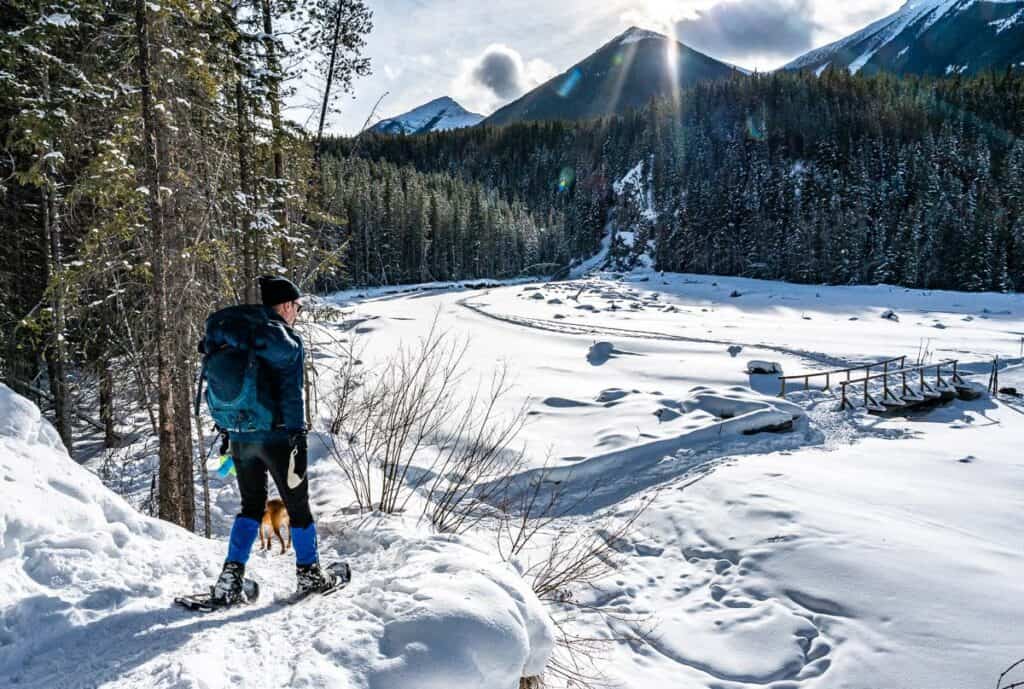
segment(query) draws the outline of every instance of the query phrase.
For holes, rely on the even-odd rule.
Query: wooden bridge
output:
[[[780,377],[780,397],[787,395],[787,383],[803,381],[802,389],[811,390],[811,380],[824,379],[824,390],[831,390],[834,381],[839,385],[842,411],[860,406],[872,413],[879,414],[949,401],[955,398],[974,399],[980,395],[979,391],[959,375],[958,360],[908,366],[904,356],[855,367]],[[862,399],[861,405],[855,403]]]

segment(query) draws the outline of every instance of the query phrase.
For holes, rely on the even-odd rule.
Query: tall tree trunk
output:
[[[282,265],[287,268],[292,260],[288,242],[288,217],[285,196],[287,192],[284,167],[283,142],[284,135],[282,126],[280,88],[281,76],[276,44],[273,32],[273,18],[271,0],[261,0],[261,6],[263,22],[263,40],[268,73],[268,97],[271,113],[273,173],[275,178],[274,189],[273,212],[281,234],[280,249]]]
[[[62,276],[61,241],[60,232],[55,211],[53,182],[48,176],[44,193],[44,226],[48,241],[49,266],[52,316],[52,325],[51,342],[45,349],[50,389],[53,399],[56,428],[69,453],[73,450],[72,443],[71,415],[69,405],[66,368],[65,323]]]
[[[190,530],[195,531],[195,494],[194,457],[192,431],[192,363],[180,346],[176,354],[175,373],[175,419],[176,443],[179,453],[177,480],[180,486],[181,512],[181,525]]]
[[[158,407],[159,471],[158,504],[157,513],[160,518],[187,527],[183,512],[179,476],[177,440],[174,424],[175,420],[173,365],[171,358],[172,345],[169,336],[164,213],[161,188],[161,163],[157,152],[165,147],[159,139],[163,136],[163,129],[156,118],[151,70],[151,50],[150,27],[146,0],[135,0],[135,27],[137,47],[137,65],[143,124],[144,167],[146,184],[148,188],[148,228],[151,236],[153,277],[152,293],[154,317],[153,329],[156,343]]]
[[[116,444],[117,439],[114,424],[114,392],[113,377],[109,361],[104,358],[100,363],[100,379],[99,390],[100,418],[104,431],[104,447],[108,449],[113,448]]]
[[[318,174],[325,123],[334,76],[337,54],[339,45],[342,21],[341,7],[335,7],[336,13],[329,64],[319,120],[314,152],[314,174]]]
[[[196,431],[196,437],[198,445],[197,452],[197,470],[200,476],[203,504],[204,536],[210,539],[212,534],[211,521],[211,506],[209,486],[209,471],[207,467],[207,447],[200,414],[194,413],[194,424]]]
[[[259,263],[256,232],[253,209],[254,196],[249,119],[244,80],[245,70],[245,58],[243,49],[241,32],[237,19],[237,5],[232,3],[230,18],[233,33],[232,50],[235,63],[236,76],[234,97],[236,114],[236,137],[238,164],[238,182],[243,201],[241,221],[241,230],[243,245],[243,278],[245,283],[244,298],[249,303],[257,303],[256,280]]]
[[[44,184],[42,201],[44,238],[47,248],[48,288],[51,292],[52,326],[52,339],[45,351],[48,368],[50,388],[53,397],[57,431],[70,454],[72,450],[72,435],[66,371],[65,323],[62,248],[60,222],[56,201],[56,184],[50,159],[43,161]],[[48,66],[42,70],[43,101],[49,107],[51,97]],[[51,140],[46,147],[46,155],[53,153]]]

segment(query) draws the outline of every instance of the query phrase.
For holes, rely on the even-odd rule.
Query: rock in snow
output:
[[[750,374],[775,374],[782,375],[783,372],[782,367],[778,362],[755,360],[750,360],[747,365],[747,372]]]
[[[522,676],[541,675],[553,648],[554,630],[546,610],[517,571],[471,539],[433,535],[399,519],[377,517],[344,535],[343,556],[354,564],[355,580],[345,592],[288,607],[274,604],[294,586],[291,557],[252,559],[249,571],[265,591],[255,604],[198,618],[170,607],[173,595],[201,588],[217,576],[226,546],[139,513],[68,456],[54,430],[33,404],[0,384],[0,613],[0,685],[44,689],[70,687],[212,689],[272,687],[371,687],[375,689],[441,688],[516,689]],[[328,536],[321,545],[324,559],[339,558],[338,546]]]

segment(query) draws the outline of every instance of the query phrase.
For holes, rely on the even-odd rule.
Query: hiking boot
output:
[[[337,577],[331,570],[321,570],[319,563],[314,563],[310,565],[297,565],[296,571],[297,579],[297,594],[302,595],[313,593],[321,593],[330,590],[335,586]]]
[[[221,605],[231,605],[245,600],[243,593],[243,585],[245,569],[245,564],[229,561],[224,564],[222,571],[211,593],[212,602]]]

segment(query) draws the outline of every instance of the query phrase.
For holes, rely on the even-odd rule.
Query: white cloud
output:
[[[451,86],[452,96],[469,110],[488,115],[502,105],[515,99],[549,79],[557,73],[556,69],[544,60],[536,58],[526,61],[518,51],[504,44],[491,44],[478,55],[461,61],[459,73],[453,80]]]

